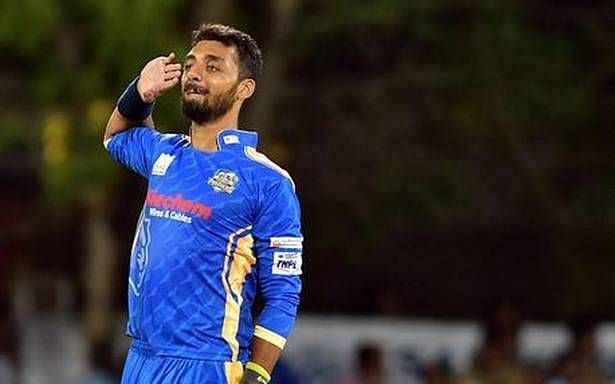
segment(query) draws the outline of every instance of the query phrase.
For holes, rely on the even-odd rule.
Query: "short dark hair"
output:
[[[202,23],[192,34],[192,48],[198,43],[205,40],[210,40],[217,41],[227,46],[233,46],[237,49],[239,72],[239,79],[249,78],[258,79],[262,73],[263,61],[262,53],[256,42],[251,36],[246,33],[226,25],[209,23]]]

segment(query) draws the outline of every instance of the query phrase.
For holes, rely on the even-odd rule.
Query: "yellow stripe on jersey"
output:
[[[251,225],[250,226],[240,229],[229,236],[222,275],[222,281],[226,294],[225,313],[222,330],[222,336],[229,345],[232,354],[231,361],[237,361],[239,352],[239,344],[237,338],[237,334],[239,326],[242,298],[241,294],[245,277],[251,270],[251,266],[255,264],[256,260],[252,253],[253,240],[251,235],[239,236],[245,232],[251,230]],[[236,250],[232,253],[233,259],[233,263],[229,266],[231,255],[231,251],[236,238],[238,238]],[[225,278],[230,268],[229,279]],[[233,295],[233,292],[237,296],[237,300]]]
[[[282,336],[261,326],[255,326],[254,336],[258,337],[276,346],[281,349],[284,349],[286,343],[286,339]]]
[[[225,366],[224,366],[227,384],[240,384],[243,374],[243,367],[241,362],[225,362]]]
[[[267,156],[259,152],[254,148],[247,145],[244,149],[245,154],[251,159],[264,165],[274,170],[282,175],[288,179],[291,183],[294,191],[295,189],[295,185],[289,173],[269,159]]]
[[[256,262],[256,259],[253,254],[252,250],[253,242],[253,237],[249,234],[238,239],[236,249],[233,255],[234,256],[229,275],[229,281],[231,290],[238,298],[240,306],[242,302],[241,292],[245,278],[251,271],[252,267]]]

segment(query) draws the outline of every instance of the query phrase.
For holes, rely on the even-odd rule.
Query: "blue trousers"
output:
[[[239,384],[243,373],[243,367],[241,362],[231,362],[200,360],[161,356],[157,356],[142,350],[133,345],[128,352],[122,375],[121,384]]]

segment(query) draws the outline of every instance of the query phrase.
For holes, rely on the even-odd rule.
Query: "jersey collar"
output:
[[[247,131],[235,129],[228,129],[222,131],[218,133],[217,139],[218,147],[221,150],[229,149],[230,150],[236,149],[243,150],[244,146],[248,146],[256,148],[258,143],[258,133],[251,131]]]

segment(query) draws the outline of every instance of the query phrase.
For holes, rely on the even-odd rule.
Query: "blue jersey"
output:
[[[129,316],[127,332],[142,348],[150,348],[160,355],[221,361],[247,361],[253,335],[283,348],[294,322],[301,288],[302,242],[299,206],[293,182],[287,172],[256,151],[257,133],[237,130],[224,130],[218,136],[218,152],[206,152],[195,149],[186,135],[160,133],[148,127],[136,127],[114,135],[104,144],[114,159],[148,179],[148,191],[138,224],[132,249],[129,279]],[[258,291],[265,305],[257,320],[253,323],[251,308]]]

